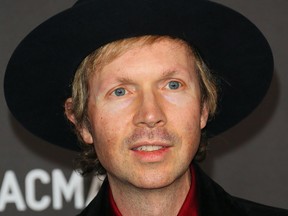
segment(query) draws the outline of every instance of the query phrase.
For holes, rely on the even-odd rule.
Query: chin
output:
[[[167,187],[168,187],[179,180],[179,179],[183,179],[186,177],[185,173],[187,172],[181,173],[174,173],[174,174],[170,172],[163,172],[155,171],[157,172],[147,173],[141,173],[143,174],[133,181],[136,183],[134,184],[137,188],[148,189],[161,189]]]

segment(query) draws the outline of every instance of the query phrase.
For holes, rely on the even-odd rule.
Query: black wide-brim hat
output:
[[[79,0],[74,6],[44,22],[29,34],[18,46],[11,58],[5,74],[4,87],[7,104],[15,118],[32,133],[54,144],[74,150],[78,150],[77,139],[64,115],[64,106],[65,99],[71,96],[71,85],[76,69],[84,58],[97,48],[110,42],[125,38],[147,35],[166,35],[182,39],[197,49],[217,78],[220,91],[217,115],[207,124],[207,133],[212,137],[232,127],[253,111],[263,98],[270,84],[273,70],[273,57],[268,43],[256,26],[240,14],[224,6],[205,0]]]

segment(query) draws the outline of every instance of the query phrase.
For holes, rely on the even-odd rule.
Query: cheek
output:
[[[123,140],[125,133],[124,125],[120,125],[122,121],[119,118],[115,120],[114,115],[109,115],[103,112],[102,113],[98,113],[97,118],[95,116],[93,127],[94,141],[94,145],[98,158],[102,165],[108,172],[114,169],[116,165],[120,163],[124,159],[122,157],[125,153],[123,145]]]
[[[115,110],[108,109],[104,108],[106,109],[93,109],[95,110],[94,115],[91,116],[92,131],[93,135],[94,143],[97,153],[100,151],[105,151],[111,149],[111,150],[116,149],[116,145],[121,141],[121,136],[124,136],[124,130],[123,132],[124,127],[127,123],[124,118],[123,120],[123,115]],[[106,111],[109,110],[108,112]]]
[[[115,134],[116,130],[115,126],[114,126],[110,123],[114,121],[106,115],[107,116],[103,115],[100,114],[97,118],[93,118],[96,120],[93,123],[93,132],[94,136],[95,144],[101,143],[105,143],[105,145],[111,145],[111,144],[113,141],[114,137],[113,135]]]
[[[201,134],[201,109],[198,101],[196,100],[191,100],[191,97],[190,100],[185,102],[179,103],[177,104],[179,105],[172,107],[174,108],[169,111],[171,114],[171,122],[173,122],[173,128],[178,131],[178,133],[181,137],[183,142],[184,148],[189,152],[197,150],[199,145]]]
[[[187,137],[186,135],[188,141],[192,142],[193,146],[196,145],[198,145],[200,140],[201,134],[201,129],[198,125],[198,127],[194,125],[192,121],[188,123],[187,124],[187,128],[186,126],[187,130],[186,128]]]
[[[116,130],[107,122],[106,118],[99,116],[98,120],[94,122],[93,127],[93,135],[95,151],[97,152],[97,155],[103,166],[105,166],[106,162],[105,162],[107,158],[111,158],[110,155],[113,155],[113,151],[114,151],[116,147],[114,145],[115,141],[117,140],[115,134],[116,134]]]
[[[169,97],[169,104],[166,108],[170,114],[171,116],[172,122],[176,123],[181,128],[191,132],[195,130],[200,127],[201,117],[201,110],[200,101],[197,97],[185,96],[181,96],[179,97]]]
[[[131,119],[131,113],[132,113],[130,108],[131,100],[124,100],[122,101],[97,104],[92,108],[94,112],[91,118],[93,122],[94,129],[93,129],[96,139],[110,143],[120,132],[128,124]]]
[[[181,110],[185,112],[185,114],[193,114],[193,113],[197,114],[200,110],[200,98],[199,94],[197,94],[196,90],[192,90],[190,91],[182,92],[178,94],[178,93],[169,94],[165,94],[163,95],[164,99],[167,104],[166,107],[170,107],[176,110]]]
[[[184,151],[188,153],[187,158],[188,156],[189,160],[190,162],[194,157],[196,154],[199,147],[201,134],[201,130],[199,128],[195,128],[195,126],[190,123],[189,122],[186,126],[186,136],[184,136],[183,142],[185,146],[184,147]]]

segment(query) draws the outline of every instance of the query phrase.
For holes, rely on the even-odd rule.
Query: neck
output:
[[[176,216],[183,204],[190,188],[191,182],[191,175],[189,169],[182,176],[170,184],[164,187],[158,188],[149,189],[143,188],[138,188],[130,184],[123,183],[116,180],[108,176],[109,181],[114,200],[116,204],[122,215],[126,216],[139,215],[139,211],[144,216],[148,216],[152,215],[154,216],[163,215],[168,216],[172,215]]]

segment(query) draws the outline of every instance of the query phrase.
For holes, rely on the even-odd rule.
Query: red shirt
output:
[[[191,166],[191,185],[185,200],[178,214],[178,216],[198,216],[198,205],[196,195],[196,181],[194,168],[195,167]],[[110,187],[109,188],[109,199],[111,207],[112,207],[113,213],[114,216],[122,216],[122,215],[117,206],[113,198],[112,193]]]

